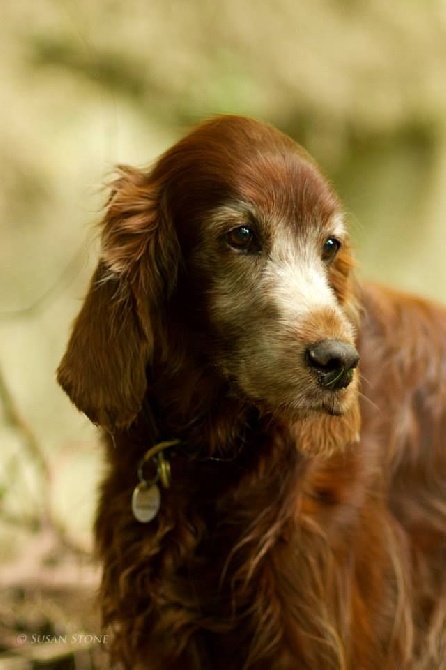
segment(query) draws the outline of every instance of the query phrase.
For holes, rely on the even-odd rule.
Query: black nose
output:
[[[319,384],[324,388],[336,390],[347,387],[353,379],[353,372],[359,361],[359,356],[354,346],[339,340],[333,339],[326,339],[307,348],[306,353],[307,364],[317,373]]]

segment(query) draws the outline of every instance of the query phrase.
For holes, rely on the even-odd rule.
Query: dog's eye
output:
[[[229,231],[225,236],[227,243],[233,248],[239,250],[251,252],[259,250],[259,245],[255,234],[251,228],[247,226],[240,226]]]
[[[341,246],[341,242],[337,239],[333,237],[330,237],[325,240],[322,251],[322,260],[327,263],[331,262],[335,258]]]

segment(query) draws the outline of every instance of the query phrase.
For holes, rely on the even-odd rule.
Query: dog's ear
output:
[[[58,381],[75,405],[94,422],[111,430],[129,426],[141,408],[146,388],[146,367],[152,355],[160,306],[175,284],[179,253],[178,244],[172,224],[161,209],[161,184],[155,182],[150,174],[127,168],[120,168],[119,175],[114,183],[102,223],[102,239],[101,256],[84,303],[75,321],[67,349],[58,369]]]

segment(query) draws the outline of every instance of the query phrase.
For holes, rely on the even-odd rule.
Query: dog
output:
[[[123,668],[155,670],[442,670],[446,665],[446,309],[430,302],[356,279],[352,251],[340,201],[313,159],[289,137],[260,121],[228,115],[205,121],[163,154],[149,171],[118,167],[101,225],[101,256],[58,371],[58,381],[76,406],[103,430],[108,467],[102,484],[95,528],[97,550],[104,569],[100,597],[104,627],[112,633],[111,658]]]

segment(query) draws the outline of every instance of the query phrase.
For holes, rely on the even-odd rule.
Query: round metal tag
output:
[[[135,518],[142,523],[148,523],[156,517],[160,507],[160,493],[156,484],[152,484],[148,485],[145,481],[141,481],[135,488],[132,495],[132,510]]]

